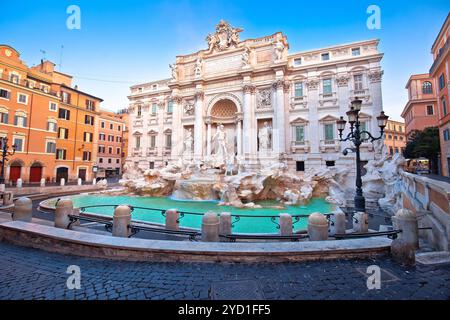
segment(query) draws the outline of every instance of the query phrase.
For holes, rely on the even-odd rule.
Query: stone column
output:
[[[245,85],[243,89],[244,93],[243,114],[243,129],[244,133],[243,140],[243,148],[244,156],[249,156],[252,152],[251,146],[251,141],[254,137],[251,136],[251,123],[252,119],[251,96],[254,87],[250,85]]]
[[[311,74],[312,75],[308,75],[309,79],[306,83],[307,89],[308,116],[309,123],[308,124],[308,133],[307,135],[310,147],[310,154],[319,154],[319,146],[321,137],[319,121],[318,114],[319,116],[318,108],[319,92],[318,94],[319,80]]]
[[[182,105],[181,106],[182,99],[178,96],[174,96],[172,99],[173,106],[172,121],[173,130],[172,131],[172,137],[173,141],[171,153],[173,160],[182,155],[183,149],[183,127],[181,121],[182,109],[181,111]]]
[[[345,234],[346,232],[346,218],[345,213],[341,212],[336,212],[338,213],[334,213],[331,217],[332,221],[332,225],[330,227],[330,234],[334,235],[335,234]]]
[[[31,199],[24,197],[22,197],[15,201],[14,206],[14,212],[12,216],[12,220],[17,221],[31,222],[32,218],[32,203]]]
[[[14,195],[12,191],[5,191],[3,194],[3,204],[4,206],[8,206],[13,204],[13,197]]]
[[[208,118],[207,125],[207,156],[211,155],[211,140],[212,136],[211,129],[211,122]]]
[[[309,240],[312,241],[316,241],[327,240],[328,238],[328,221],[324,214],[318,213],[313,213],[309,216],[308,221],[308,225],[307,229],[308,229]]]
[[[202,218],[202,225],[201,229],[202,239],[203,242],[218,242],[219,240],[219,218],[216,213],[212,212],[206,212]]]
[[[65,178],[61,178],[60,182],[60,186],[65,186]]]
[[[45,187],[46,183],[45,177],[44,179],[43,177],[40,181],[40,185],[41,187]]]
[[[18,178],[16,184],[17,182],[17,188],[20,188],[18,189],[22,188],[23,184],[23,180],[20,178]]]
[[[222,234],[229,235],[227,234],[232,234],[232,230],[231,213],[227,212],[224,212],[220,214],[220,218],[219,233]]]
[[[280,233],[281,236],[291,236],[293,232],[292,216],[290,214],[286,213],[280,213],[279,217]]]
[[[125,205],[122,205],[115,208],[113,219],[113,224],[112,235],[118,237],[128,237],[130,234],[131,214],[131,210],[129,206]]]
[[[180,218],[179,212],[175,209],[170,209],[165,211],[165,227],[166,229],[175,230],[179,230],[179,216]]]
[[[285,152],[286,148],[285,143],[285,107],[284,92],[285,82],[282,80],[278,80],[272,85],[275,90],[275,102],[274,111],[273,132],[273,136],[272,140],[273,148],[274,153],[279,154]]]
[[[238,118],[237,125],[237,155],[241,155],[242,153],[242,132],[241,119]]]
[[[419,248],[419,239],[418,220],[416,215],[411,211],[407,209],[399,209],[393,218],[393,222],[394,228],[403,231],[399,235],[399,239],[403,240],[404,243],[414,246],[415,249]]]
[[[57,204],[56,206],[55,215],[55,227],[58,228],[67,229],[68,225],[70,224],[69,215],[73,213],[73,204],[72,200],[68,199],[60,199]]]
[[[203,118],[203,103],[204,95],[203,91],[197,91],[195,95],[196,100],[195,105],[195,115],[194,138],[194,155],[195,159],[202,159],[203,155],[203,125],[204,127]]]
[[[80,178],[79,177],[77,182],[78,186],[81,186],[82,184],[82,179]]]

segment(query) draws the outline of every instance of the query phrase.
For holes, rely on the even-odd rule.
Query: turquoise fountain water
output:
[[[277,233],[276,225],[271,221],[270,216],[277,216],[281,213],[289,213],[293,215],[308,215],[314,212],[329,213],[334,210],[334,206],[321,198],[312,199],[306,206],[287,206],[283,209],[274,207],[281,205],[275,201],[261,201],[256,203],[264,207],[255,209],[243,208],[244,209],[226,206],[219,206],[217,201],[179,201],[168,198],[125,196],[85,195],[72,197],[75,207],[102,205],[113,205],[128,204],[132,206],[159,209],[170,209],[174,208],[180,211],[200,213],[204,213],[208,211],[213,211],[218,213],[225,212],[230,212],[235,215],[248,215],[269,216],[265,218],[241,217],[239,221],[234,224],[233,232],[240,233]],[[144,210],[136,208],[132,213],[132,219],[156,223],[164,224],[165,219],[159,211]],[[193,215],[185,215],[180,221],[180,226],[200,229],[201,223],[201,216]],[[98,207],[96,208],[90,208],[85,211],[102,215],[112,216],[113,212],[113,207]],[[307,219],[300,219],[300,222],[294,224],[294,230],[305,229],[307,224]]]

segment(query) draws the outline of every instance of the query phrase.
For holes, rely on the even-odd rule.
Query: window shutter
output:
[[[16,116],[14,116],[14,125],[16,125],[17,127],[18,121],[18,117]]]
[[[9,123],[9,114],[5,113],[4,116],[4,123],[7,124]]]
[[[68,129],[65,129],[65,139],[68,139]]]
[[[27,125],[27,117],[24,117],[23,120],[23,126],[26,127]]]

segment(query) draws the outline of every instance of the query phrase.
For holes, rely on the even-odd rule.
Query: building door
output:
[[[16,183],[17,179],[19,179],[21,176],[21,171],[22,167],[20,166],[11,166],[10,169],[10,173],[9,180],[15,183]]]
[[[81,168],[79,169],[78,178],[80,178],[83,180],[81,181],[86,181],[86,177],[87,169],[83,168]]]
[[[30,169],[30,183],[39,183],[42,177],[42,166],[38,165],[32,165],[32,166]]]
[[[59,167],[61,168],[57,168],[56,175],[56,182],[59,183],[63,177],[67,183],[68,179],[68,168],[64,167]]]

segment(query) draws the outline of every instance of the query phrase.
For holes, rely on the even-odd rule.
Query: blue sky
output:
[[[45,57],[59,65],[62,60],[61,71],[74,76],[74,83],[81,89],[104,99],[103,108],[114,110],[126,107],[129,85],[170,77],[168,64],[174,62],[176,55],[190,53],[206,47],[205,38],[208,33],[212,32],[220,19],[228,20],[233,26],[244,28],[241,39],[259,37],[281,31],[287,35],[290,46],[290,53],[355,41],[376,38],[381,39],[380,48],[385,54],[382,64],[385,73],[383,81],[383,94],[384,108],[393,118],[398,119],[407,99],[405,84],[411,74],[427,72],[432,63],[431,46],[450,8],[448,0],[408,1],[309,1],[277,1],[223,0],[172,1],[60,0],[0,1],[3,14],[0,20],[0,43],[10,44],[21,53],[21,58],[30,66],[38,63],[43,56],[42,50],[46,51]],[[381,30],[370,30],[366,28],[367,7],[374,4],[381,8]],[[67,15],[66,10],[69,5],[78,5],[81,10],[81,30],[69,30],[66,26]]]

